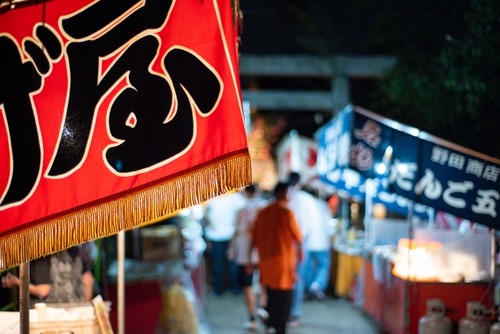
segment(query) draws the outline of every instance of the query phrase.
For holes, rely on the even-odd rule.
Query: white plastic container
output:
[[[496,323],[495,323],[491,326],[489,334],[500,334],[500,315],[499,315]],[[500,298],[498,298],[500,294],[498,292],[499,288],[499,284],[497,282],[497,285],[495,287],[495,304],[499,306],[499,302]],[[497,312],[500,311],[500,310],[497,310]]]
[[[496,322],[496,323],[492,325],[490,329],[489,334],[500,334],[500,323],[498,322]]]
[[[458,334],[489,334],[490,330],[490,324],[486,321],[485,317],[486,311],[486,307],[478,302],[471,301],[467,303],[466,316],[459,321],[459,327]]]
[[[452,326],[451,321],[445,314],[445,306],[443,302],[439,299],[429,299],[426,303],[427,307],[427,311],[426,315],[420,318],[419,323],[419,334],[451,334],[452,330]]]

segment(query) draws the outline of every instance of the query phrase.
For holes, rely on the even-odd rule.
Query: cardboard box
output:
[[[178,227],[173,225],[164,225],[160,226],[140,228],[141,244],[141,259],[146,260],[181,259],[183,254],[182,238]]]

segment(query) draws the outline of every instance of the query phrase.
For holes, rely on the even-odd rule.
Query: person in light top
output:
[[[213,198],[206,205],[204,235],[207,245],[207,251],[211,272],[211,278],[213,289],[212,293],[219,296],[226,291],[225,273],[228,273],[229,283],[229,289],[235,294],[242,292],[238,283],[238,269],[235,262],[228,259],[227,254],[229,243],[233,237],[235,232],[236,220],[238,213],[245,204],[245,197],[240,191],[236,191]]]
[[[248,320],[244,323],[243,328],[251,330],[257,330],[257,325],[254,312],[256,304],[253,283],[254,273],[257,268],[258,262],[258,253],[255,248],[252,253],[251,250],[251,243],[253,224],[258,211],[267,205],[267,200],[260,196],[260,192],[257,184],[251,184],[244,189],[244,194],[246,198],[246,204],[240,211],[237,218],[235,234],[229,246],[228,255],[229,259],[235,261],[238,266],[238,273],[239,283],[242,288],[244,296],[246,309],[248,314]],[[260,288],[260,306],[266,305],[265,296],[265,290]],[[253,270],[246,270],[249,264],[253,265]],[[247,256],[251,252],[251,256]]]

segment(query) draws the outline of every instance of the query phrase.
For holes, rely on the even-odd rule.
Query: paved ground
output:
[[[299,327],[295,328],[290,328],[286,333],[293,334],[369,334],[382,333],[378,325],[358,307],[354,306],[346,300],[329,298],[324,301],[308,301],[304,302],[303,311],[303,316]],[[213,296],[208,296],[206,302],[206,317],[210,327],[211,334],[227,334],[252,333],[243,329],[242,325],[246,318],[243,295],[233,295],[227,293],[219,297]],[[260,330],[253,333],[264,333],[262,325]]]

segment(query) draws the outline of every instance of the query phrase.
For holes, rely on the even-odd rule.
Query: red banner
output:
[[[251,183],[251,173],[241,105],[235,26],[230,0],[194,1],[142,0],[99,1],[79,0],[51,0],[2,11],[0,15],[0,170],[0,269],[4,269],[72,246],[152,222],[178,210]]]

